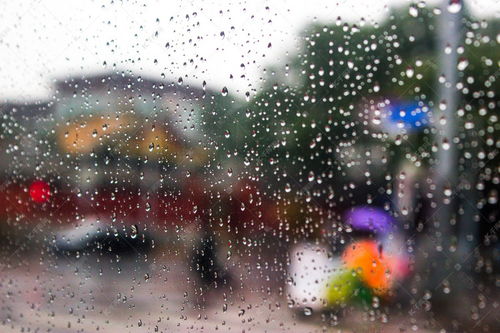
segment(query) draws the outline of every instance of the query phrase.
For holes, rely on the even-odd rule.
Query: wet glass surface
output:
[[[499,206],[499,102],[500,6],[495,0],[395,1],[352,1],[128,2],[114,1],[81,3],[46,1],[4,3],[0,23],[0,332],[499,332],[500,279]]]

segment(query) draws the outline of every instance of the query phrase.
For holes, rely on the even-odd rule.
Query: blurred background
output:
[[[495,1],[395,1],[314,1],[172,3],[108,2],[68,3],[54,1],[5,3],[0,18],[0,323],[2,332],[345,332],[496,332],[500,329],[499,148],[500,5]]]

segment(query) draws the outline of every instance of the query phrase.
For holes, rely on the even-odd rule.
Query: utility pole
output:
[[[439,83],[438,93],[435,108],[436,142],[438,146],[437,158],[434,167],[434,183],[435,187],[434,196],[436,206],[429,222],[432,223],[429,236],[430,240],[426,247],[429,255],[428,260],[431,264],[429,277],[426,286],[428,290],[436,291],[442,290],[448,282],[447,277],[454,274],[456,251],[452,248],[457,245],[457,238],[454,232],[454,223],[457,199],[458,171],[458,159],[455,139],[457,135],[457,111],[459,98],[457,88],[458,75],[457,71],[458,57],[457,49],[461,40],[463,2],[459,0],[442,0],[441,13],[438,17],[438,55],[439,65],[438,73],[444,76],[444,82]]]

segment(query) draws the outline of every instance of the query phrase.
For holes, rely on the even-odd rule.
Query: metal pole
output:
[[[457,187],[458,165],[456,144],[454,140],[457,136],[457,117],[456,112],[458,107],[457,72],[458,55],[457,51],[461,38],[462,16],[463,5],[461,0],[442,0],[441,13],[438,19],[438,33],[439,39],[438,44],[439,66],[440,72],[445,78],[444,83],[439,83],[439,87],[437,99],[437,104],[435,108],[436,136],[438,147],[437,159],[434,168],[434,177],[436,210],[432,218],[433,226],[430,231],[436,233],[429,235],[431,239],[430,248],[430,258],[434,265],[431,271],[428,287],[433,289],[438,287],[450,272],[450,258],[455,256],[454,252],[450,251],[451,247],[457,241],[453,231],[453,222],[456,202],[455,198]]]

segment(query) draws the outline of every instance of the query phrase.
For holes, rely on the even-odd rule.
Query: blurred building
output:
[[[80,160],[84,168],[95,160],[103,162],[99,169],[99,174],[86,174],[83,169],[79,181],[91,187],[96,184],[108,182],[111,177],[117,178],[125,177],[133,185],[151,186],[148,175],[158,170],[157,161],[162,161],[162,168],[171,168],[187,159],[195,161],[188,166],[194,167],[204,160],[204,153],[199,144],[202,137],[199,128],[199,118],[206,94],[203,89],[175,83],[167,83],[124,74],[103,74],[85,77],[70,78],[56,82],[56,103],[54,115],[57,143],[61,153],[72,155],[72,159]]]
[[[43,125],[45,121],[50,118],[54,111],[54,103],[51,101],[42,101],[38,102],[14,102],[0,103],[0,115],[1,119],[0,138],[0,168],[3,172],[0,179],[5,179],[9,174],[29,176],[35,170],[37,154],[40,154],[40,146],[44,143],[39,141],[40,133],[46,134]]]
[[[212,104],[212,95],[204,89],[174,82],[147,79],[122,72],[80,76],[56,80],[54,93],[49,102],[33,103],[6,103],[0,106],[2,112],[1,153],[0,163],[4,171],[2,178],[7,189],[1,193],[9,202],[7,211],[1,213],[12,217],[23,216],[32,217],[36,214],[51,216],[68,214],[75,216],[87,212],[110,217],[150,218],[165,219],[169,216],[192,218],[192,207],[203,201],[201,193],[201,183],[194,181],[208,156],[200,126],[201,112]],[[53,191],[51,199],[44,209],[37,208],[29,198],[27,188],[37,178],[50,183]],[[22,203],[14,210],[17,202]],[[190,182],[185,179],[191,175]],[[66,217],[61,220],[72,220]]]

